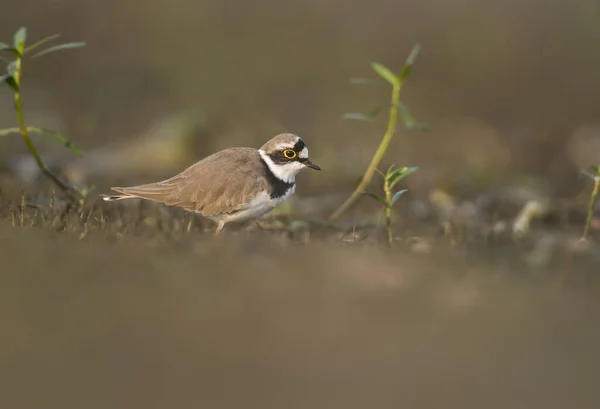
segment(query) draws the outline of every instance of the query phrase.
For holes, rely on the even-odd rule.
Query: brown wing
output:
[[[263,173],[262,164],[257,150],[250,148],[231,148],[216,153],[205,158],[172,178],[160,182],[125,188],[113,188],[113,190],[133,196],[158,201],[170,206],[176,206],[208,216],[240,210],[254,197],[255,192],[269,188]]]

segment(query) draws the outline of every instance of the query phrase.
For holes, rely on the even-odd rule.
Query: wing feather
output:
[[[160,182],[124,188],[112,188],[117,192],[136,197],[158,201],[170,206],[179,206],[189,211],[198,212],[205,216],[210,216],[242,210],[254,197],[257,191],[269,189],[268,181],[264,178],[264,170],[257,150],[250,148],[230,148],[211,155],[191,166],[179,174],[171,178]]]

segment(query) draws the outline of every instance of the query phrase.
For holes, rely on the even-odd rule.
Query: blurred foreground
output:
[[[0,223],[0,255],[2,275],[0,317],[3,335],[0,339],[0,408],[38,409],[96,408],[133,409],[200,407],[221,408],[525,408],[532,409],[599,408],[596,373],[600,364],[598,314],[600,307],[600,283],[597,277],[597,257],[563,254],[542,265],[527,263],[531,243],[496,246],[492,250],[466,251],[464,247],[435,246],[432,253],[422,254],[401,243],[393,252],[369,242],[349,242],[336,238],[336,232],[307,239],[280,228],[275,231],[229,231],[218,241],[194,227],[189,234],[177,216],[149,228],[154,210],[137,225],[126,229],[132,215],[105,211],[103,230],[101,217],[86,219],[63,210],[57,202],[56,216],[45,212],[48,221],[28,227],[36,215],[28,209],[12,218],[5,212]]]

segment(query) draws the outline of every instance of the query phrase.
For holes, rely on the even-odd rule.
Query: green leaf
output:
[[[22,27],[16,31],[13,37],[13,45],[15,49],[19,50],[19,53],[22,54],[22,50],[23,50],[27,35],[27,31],[26,27]]]
[[[579,170],[582,171],[580,172],[587,176],[594,180],[598,179],[599,178],[591,168],[589,170],[587,169],[583,169]]]
[[[360,120],[369,122],[373,122],[373,118],[366,114],[358,113],[344,113],[342,116],[343,119],[348,120]]]
[[[391,164],[386,172],[384,179],[387,181],[388,181],[390,177],[393,173],[392,171],[395,165],[396,164]]]
[[[401,83],[407,78],[410,73],[418,55],[420,51],[420,45],[416,44],[411,51],[411,52],[408,57],[403,68],[398,77],[398,81]]]
[[[376,62],[372,62],[372,67],[377,73],[379,75],[388,82],[392,85],[397,86],[399,85],[399,81],[397,77],[388,68],[381,64]]]
[[[383,179],[385,179],[385,175],[377,168],[375,168],[375,171],[382,176]]]
[[[356,85],[372,85],[381,86],[385,85],[385,83],[381,81],[363,77],[354,77],[350,79],[350,83]]]
[[[80,156],[82,155],[81,151],[69,140],[65,137],[59,133],[54,131],[43,128],[34,127],[26,127],[27,132],[32,133],[36,133],[41,135],[50,137],[63,146],[71,150],[75,155]],[[4,136],[8,135],[12,133],[20,133],[19,128],[7,128],[0,131],[0,136]]]
[[[46,43],[55,39],[59,38],[60,36],[59,34],[55,34],[44,38],[25,48],[23,52],[23,54],[25,54],[33,50]]]
[[[406,188],[395,193],[392,197],[390,203],[390,207],[393,207],[398,200],[402,195],[408,191]]]
[[[399,103],[399,107],[398,110],[403,122],[405,129],[410,130],[428,130],[429,126],[426,124],[417,122],[415,118],[411,115],[407,107],[403,103]]]
[[[346,113],[342,115],[343,119],[357,120],[361,120],[370,122],[374,122],[376,118],[382,110],[383,110],[384,106],[379,106],[375,108],[368,114],[356,113]]]
[[[7,71],[9,75],[14,76],[17,66],[17,61],[11,61],[7,66]]]
[[[19,88],[13,76],[11,75],[3,75],[5,76],[0,76],[0,83],[5,83],[9,85],[14,92],[18,92]]]
[[[6,136],[13,133],[19,133],[19,128],[8,128],[4,129],[1,129],[0,132],[0,136]]]
[[[381,113],[384,107],[385,106],[377,106],[367,115],[372,118],[373,118],[373,120]]]
[[[399,181],[418,170],[418,167],[412,167],[410,168],[404,167],[399,169],[394,172],[393,177],[390,178],[388,183],[389,183],[390,188],[394,187]]]
[[[37,58],[46,54],[57,51],[82,47],[86,45],[84,42],[74,42],[70,43],[66,43],[54,46],[44,50],[31,57],[33,58]]]
[[[389,174],[386,180],[390,188],[390,189],[401,180],[404,176],[404,168],[401,168]]]
[[[362,192],[361,194],[369,197],[377,201],[382,204],[382,205],[387,207],[385,200],[372,193],[368,192]]]
[[[0,52],[4,51],[6,52],[10,52],[16,55],[17,57],[21,55],[20,54],[18,50],[6,44],[2,43],[0,43]]]
[[[403,103],[399,103],[399,109],[398,107],[399,112],[404,124],[407,128],[410,128],[414,126],[417,122],[413,116],[410,113],[408,109]]]

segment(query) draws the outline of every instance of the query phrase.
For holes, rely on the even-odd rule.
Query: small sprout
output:
[[[386,227],[388,243],[390,247],[393,245],[393,236],[391,228],[391,210],[402,195],[408,191],[405,189],[398,191],[392,194],[394,186],[407,176],[418,170],[418,167],[405,167],[394,169],[394,165],[391,165],[385,174],[376,169],[377,172],[382,175],[384,182],[383,191],[384,189],[384,197],[382,198],[370,192],[362,192],[363,195],[370,197],[382,204],[385,210],[386,218]]]
[[[600,188],[600,166],[596,165],[592,165],[587,169],[582,170],[582,173],[589,177],[594,181],[594,185],[591,193],[590,198],[586,220],[583,234],[581,240],[587,240],[589,230],[595,209],[597,197],[598,192]]]

